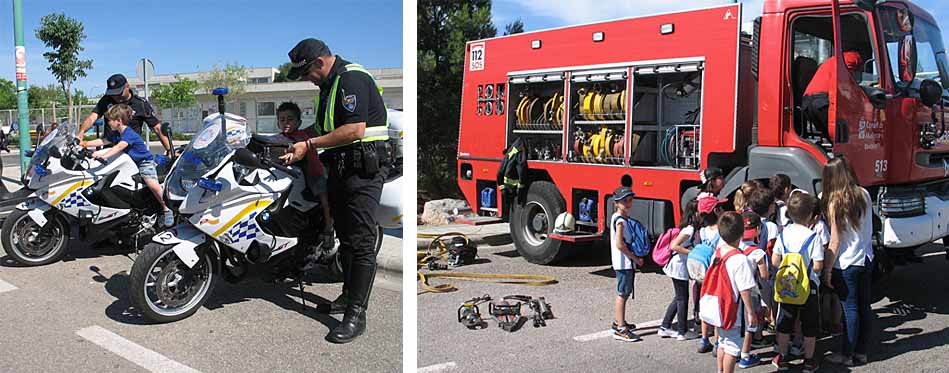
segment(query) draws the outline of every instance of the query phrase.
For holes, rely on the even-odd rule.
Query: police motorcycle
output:
[[[193,314],[206,302],[219,278],[234,284],[253,276],[279,283],[291,279],[301,282],[305,269],[315,262],[317,268],[338,269],[337,247],[323,247],[318,228],[323,224],[319,208],[319,198],[308,193],[303,173],[297,165],[285,166],[278,160],[292,143],[282,136],[247,135],[244,118],[224,112],[224,89],[217,89],[219,112],[205,118],[205,127],[187,146],[166,177],[165,190],[169,207],[178,211],[178,226],[157,234],[136,259],[130,272],[129,290],[132,303],[148,320],[161,323],[181,320]],[[377,228],[377,251],[381,245],[382,227]]]
[[[7,254],[20,264],[27,266],[45,265],[63,259],[72,237],[95,243],[110,240],[121,247],[136,248],[148,241],[161,227],[160,216],[162,208],[144,183],[134,162],[127,154],[121,153],[110,160],[93,159],[91,151],[80,146],[75,125],[65,123],[58,126],[45,136],[33,152],[31,160],[22,179],[24,189],[32,192],[27,200],[19,204],[3,222],[0,239]]]

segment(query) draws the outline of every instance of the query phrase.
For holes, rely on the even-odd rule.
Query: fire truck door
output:
[[[852,48],[854,41],[847,39],[842,40],[841,28],[842,24],[838,0],[833,0],[834,59],[836,59],[836,69],[833,74],[828,91],[830,104],[828,110],[828,129],[833,142],[833,154],[846,156],[859,182],[864,185],[882,180],[887,172],[887,163],[884,145],[883,110],[875,109],[867,93],[880,90],[874,87],[863,87],[855,81],[853,75],[845,63],[842,46]],[[862,58],[866,60],[873,57],[872,47],[869,55]],[[876,40],[871,33],[869,40]],[[852,33],[853,30],[843,30]]]

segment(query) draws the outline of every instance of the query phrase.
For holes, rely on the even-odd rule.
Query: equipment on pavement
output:
[[[484,296],[471,299],[463,303],[459,308],[457,312],[458,316],[458,321],[468,328],[473,330],[478,329],[483,329],[487,327],[487,322],[483,318],[478,305],[492,299],[489,295],[485,294]]]

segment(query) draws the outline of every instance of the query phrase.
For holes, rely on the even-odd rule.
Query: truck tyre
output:
[[[529,262],[536,264],[550,264],[562,259],[567,255],[569,244],[562,241],[549,238],[556,217],[565,211],[565,201],[557,188],[553,183],[546,181],[538,181],[530,184],[525,202],[521,204],[515,204],[510,224],[512,235],[517,252]]]

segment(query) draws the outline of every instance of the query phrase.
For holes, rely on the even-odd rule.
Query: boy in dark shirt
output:
[[[310,148],[306,155],[304,168],[308,187],[313,194],[319,197],[325,222],[321,236],[324,246],[332,247],[334,243],[332,231],[333,223],[327,191],[327,180],[323,165],[315,148]],[[319,136],[313,125],[301,130],[301,110],[297,104],[290,102],[283,102],[277,110],[278,127],[282,134],[294,141],[304,141],[310,138]]]

